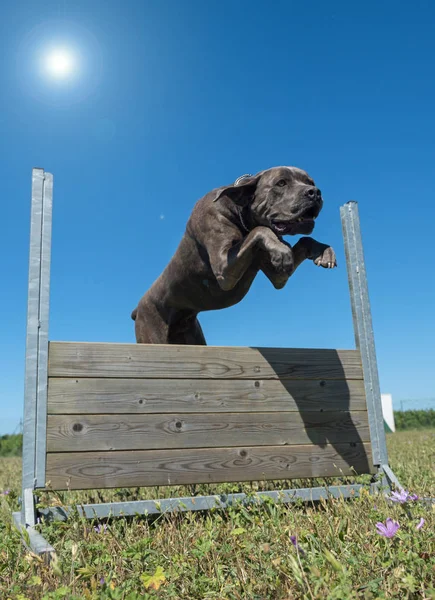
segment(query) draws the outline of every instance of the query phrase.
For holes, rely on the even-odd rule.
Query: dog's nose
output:
[[[307,194],[308,198],[319,201],[321,200],[321,190],[316,187],[311,187],[307,192]]]

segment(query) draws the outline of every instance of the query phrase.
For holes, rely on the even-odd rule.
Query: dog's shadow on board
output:
[[[367,410],[361,367],[354,360],[351,352],[338,353],[336,349],[326,349],[318,350],[308,349],[292,350],[268,348],[256,348],[274,371],[282,386],[288,405],[282,410],[298,411],[307,437],[305,444],[312,444],[319,447],[318,455],[312,458],[315,463],[323,453],[333,462],[335,455],[343,459],[337,462],[347,465],[352,472],[347,474],[369,474],[372,470],[371,461],[366,450],[370,441]],[[291,432],[285,444],[292,445]],[[291,413],[287,418],[292,419]],[[286,417],[283,412],[284,422]]]

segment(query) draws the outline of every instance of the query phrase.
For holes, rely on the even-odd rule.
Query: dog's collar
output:
[[[247,234],[250,231],[248,227],[247,227],[243,218],[242,208],[238,206],[237,208],[238,214],[242,227],[245,231]]]
[[[247,227],[243,218],[242,208],[241,207],[237,207],[238,214],[242,227],[245,231],[247,233],[249,233],[249,228]],[[248,179],[252,177],[252,174],[244,174],[236,179],[233,185],[237,186],[244,181],[242,180]]]
[[[252,175],[250,174],[245,174],[237,178],[233,185],[236,186],[240,183],[245,179],[252,177]]]

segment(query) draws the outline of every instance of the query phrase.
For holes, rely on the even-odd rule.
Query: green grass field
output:
[[[135,600],[153,598],[176,599],[257,600],[384,598],[435,599],[435,509],[416,500],[402,505],[389,503],[381,496],[365,496],[351,501],[330,501],[317,506],[293,505],[286,507],[269,504],[248,509],[240,507],[206,514],[191,513],[147,519],[143,518],[120,519],[100,525],[76,517],[67,523],[40,524],[41,533],[56,547],[58,557],[49,567],[38,557],[25,552],[10,517],[11,509],[17,510],[20,485],[20,459],[3,457],[0,461],[0,599],[116,599]],[[388,436],[390,463],[407,490],[422,497],[435,496],[435,430],[403,432]],[[192,488],[161,488],[61,494],[46,493],[40,500],[45,505],[66,502],[108,501],[174,495],[191,495]],[[376,522],[385,522],[389,516],[401,525],[392,539],[377,534]],[[196,492],[252,490],[251,486],[197,486]],[[415,529],[422,517],[425,521],[421,529]]]

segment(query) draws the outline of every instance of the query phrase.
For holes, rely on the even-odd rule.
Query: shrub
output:
[[[22,434],[8,434],[0,436],[0,457],[17,456],[21,456],[22,452]]]
[[[395,410],[394,415],[396,430],[400,431],[414,429],[435,428],[435,412],[434,408],[429,410],[418,410],[396,411]]]

